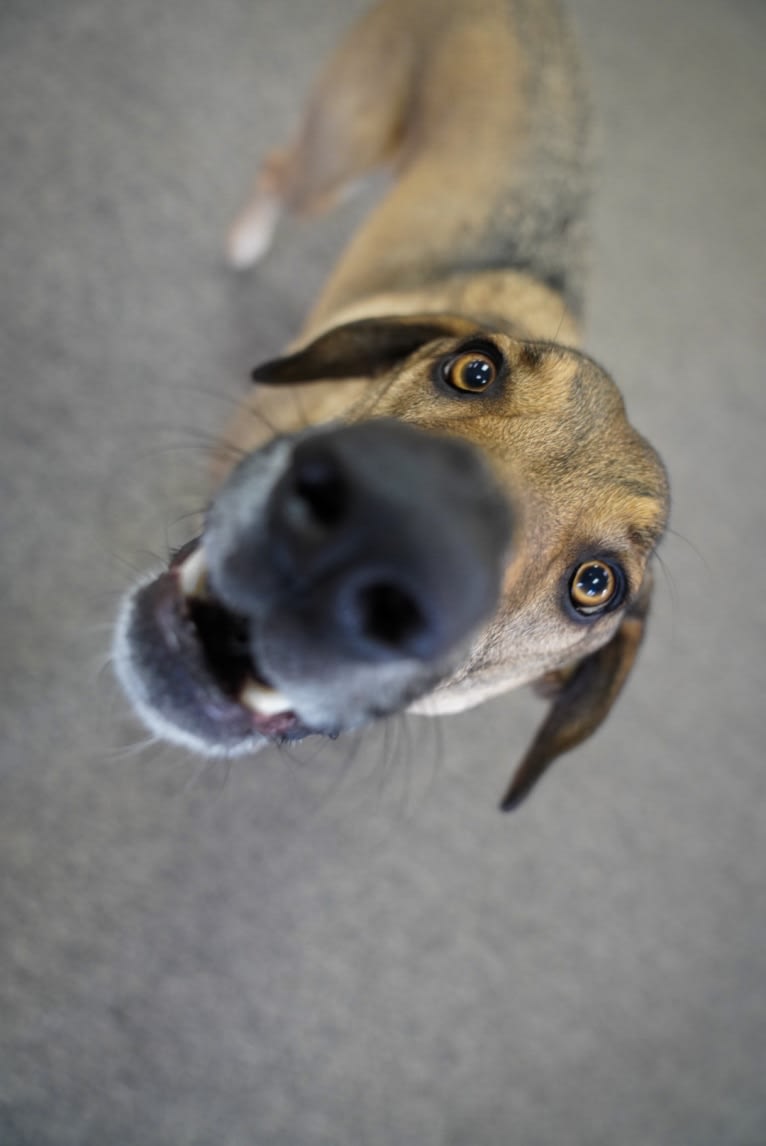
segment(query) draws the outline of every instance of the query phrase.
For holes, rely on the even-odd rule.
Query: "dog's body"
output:
[[[668,501],[664,471],[652,449],[628,424],[616,386],[594,362],[576,351],[581,313],[589,167],[584,103],[577,63],[554,0],[384,0],[352,31],[320,81],[295,145],[264,163],[253,200],[231,232],[230,257],[242,266],[265,252],[282,211],[321,211],[370,170],[388,164],[396,175],[392,187],[349,246],[288,355],[255,371],[261,386],[228,435],[246,454],[211,507],[204,536],[159,577],[130,595],[118,626],[117,663],[126,690],[152,729],[205,752],[245,752],[274,737],[336,732],[403,708],[431,714],[458,711],[522,683],[540,681],[555,693],[554,705],[504,802],[517,803],[552,759],[587,736],[607,714],[629,671],[641,637],[650,593],[649,558],[664,529]],[[276,402],[283,433],[269,443],[258,436]]]

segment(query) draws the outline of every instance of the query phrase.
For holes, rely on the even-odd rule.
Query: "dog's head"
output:
[[[549,714],[510,787],[502,806],[516,805],[554,758],[587,737],[606,716],[630,670],[643,632],[651,588],[649,560],[666,522],[668,496],[665,472],[654,451],[628,423],[618,389],[600,366],[574,350],[513,337],[462,318],[427,315],[360,320],[328,331],[300,350],[256,369],[255,380],[272,385],[366,379],[363,394],[341,421],[279,437],[249,454],[231,474],[209,511],[203,536],[177,555],[169,570],[133,591],[122,610],[116,643],[118,672],[139,713],[160,734],[209,754],[249,752],[268,739],[298,738],[315,732],[331,735],[404,708],[430,713],[455,712],[522,683],[537,682],[554,696]]]

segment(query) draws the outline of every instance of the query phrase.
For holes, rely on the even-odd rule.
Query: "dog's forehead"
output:
[[[659,465],[655,453],[629,424],[620,390],[608,373],[593,360],[577,350],[552,343],[525,340],[499,332],[481,330],[475,338],[436,339],[420,349],[403,368],[396,368],[383,378],[372,413],[398,416],[439,432],[458,434],[480,445],[491,458],[518,462],[555,478],[565,471],[581,472],[585,480],[600,471],[609,473],[617,460],[627,461],[633,478],[648,477]],[[437,382],[443,365],[468,348],[480,352],[484,341],[498,352],[502,364],[496,382],[483,393],[460,394]]]
[[[493,338],[507,365],[507,383],[504,389],[504,397],[511,413],[556,419],[565,428],[577,430],[612,423],[625,418],[624,404],[619,389],[607,371],[579,350],[554,343],[523,340],[500,334]]]
[[[405,365],[398,363],[380,377],[383,405],[392,405],[404,416],[416,414],[436,422],[474,422],[485,417],[496,420],[524,415],[547,419],[560,425],[560,429],[578,433],[585,427],[624,419],[624,408],[620,391],[608,373],[593,360],[577,350],[554,343],[526,340],[488,328],[477,327],[475,337],[444,337],[430,340],[411,355]],[[498,380],[483,394],[450,393],[449,388],[423,384],[436,382],[442,367],[455,356],[472,350],[480,354],[490,348],[500,364]]]

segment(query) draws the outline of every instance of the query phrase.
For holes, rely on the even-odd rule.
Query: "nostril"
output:
[[[378,583],[364,587],[359,593],[357,599],[358,614],[363,635],[376,643],[394,650],[415,652],[418,639],[426,628],[426,621],[416,601],[407,592],[392,584]]]
[[[309,511],[311,517],[314,522],[325,527],[331,527],[338,524],[345,515],[348,499],[346,486],[337,467],[330,458],[315,454],[296,461],[293,478],[293,489],[296,496]]]

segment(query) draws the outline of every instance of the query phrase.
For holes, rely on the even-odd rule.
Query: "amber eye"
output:
[[[447,363],[444,374],[446,381],[455,389],[466,392],[480,393],[486,390],[496,380],[498,373],[497,365],[489,355],[478,351],[469,351],[461,354]]]
[[[622,575],[615,567],[601,560],[590,560],[579,565],[574,574],[569,587],[571,603],[580,614],[590,615],[601,611],[613,603],[623,587]]]

